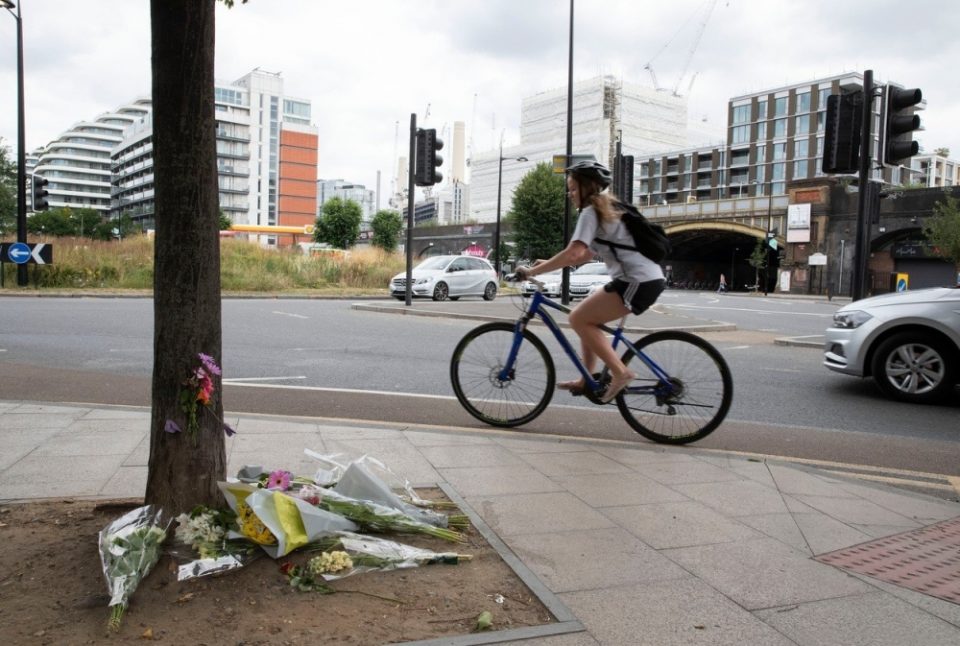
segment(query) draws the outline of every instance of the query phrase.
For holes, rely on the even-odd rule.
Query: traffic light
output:
[[[32,189],[31,198],[32,196],[32,207],[34,212],[44,211],[49,209],[49,203],[47,197],[50,193],[45,187],[49,184],[49,180],[37,174],[33,174],[31,183]]]
[[[436,136],[436,129],[417,129],[416,141],[415,180],[416,186],[431,186],[442,181],[442,175],[436,168],[442,165],[443,159],[437,152],[443,148],[443,141]]]
[[[920,103],[922,99],[921,89],[906,89],[888,83],[884,90],[883,114],[881,132],[882,163],[886,166],[897,166],[901,160],[911,157],[919,152],[919,144],[912,137],[912,132],[921,128],[920,117],[914,113],[914,106]]]
[[[625,155],[620,157],[620,164],[618,170],[618,184],[621,200],[626,203],[632,203],[633,199],[634,161],[634,156],[630,155]]]
[[[863,91],[838,94],[833,94],[828,97],[827,104],[822,166],[822,171],[827,174],[850,173],[859,171],[862,122],[862,113]]]

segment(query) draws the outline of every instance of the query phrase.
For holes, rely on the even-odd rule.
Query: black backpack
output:
[[[634,247],[606,240],[595,238],[595,242],[608,246],[616,253],[616,248],[637,251],[656,263],[660,263],[671,253],[671,245],[663,226],[650,222],[634,205],[618,202],[617,206],[621,211],[621,219],[634,240]]]

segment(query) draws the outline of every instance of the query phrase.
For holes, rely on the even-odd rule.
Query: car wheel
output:
[[[433,292],[432,299],[435,301],[444,301],[448,299],[449,293],[449,289],[446,283],[440,281],[435,287]]]
[[[497,285],[493,282],[489,282],[486,286],[483,295],[483,299],[486,301],[492,301],[496,297],[497,291]]]
[[[953,358],[943,343],[920,332],[903,332],[890,337],[879,345],[873,357],[872,370],[875,381],[883,392],[892,398],[913,403],[930,403],[944,399],[953,389],[956,366],[952,364]]]

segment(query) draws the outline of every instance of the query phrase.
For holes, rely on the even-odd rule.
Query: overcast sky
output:
[[[468,146],[476,153],[495,149],[502,131],[506,146],[518,143],[521,99],[540,91],[567,87],[570,0],[255,0],[239,4],[229,10],[218,3],[216,73],[219,81],[233,81],[255,68],[282,73],[287,95],[310,100],[319,134],[319,176],[363,183],[373,190],[380,170],[384,206],[399,156],[407,153],[410,115],[417,112],[419,125],[452,131],[453,121],[466,122]],[[875,79],[921,88],[927,102],[920,141],[927,151],[946,146],[960,159],[960,81],[956,67],[960,57],[960,2],[950,0],[574,0],[574,80],[610,73],[633,83],[653,84],[645,65],[650,61],[660,86],[688,95],[690,117],[705,118],[722,132],[729,97],[847,72],[874,71]],[[91,119],[150,91],[150,24],[148,0],[20,0],[23,13],[27,150],[46,144],[77,121]],[[0,16],[0,136],[16,155],[16,20]]]

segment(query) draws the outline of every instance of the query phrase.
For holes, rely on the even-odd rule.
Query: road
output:
[[[960,477],[960,431],[957,423],[959,406],[920,407],[882,400],[872,383],[826,371],[818,348],[774,346],[774,338],[823,333],[839,303],[689,292],[667,292],[660,302],[679,321],[686,315],[734,323],[738,331],[702,333],[726,356],[734,376],[736,398],[726,423],[696,447],[839,463],[838,469],[864,471],[869,477],[927,481],[944,495],[956,495],[947,476]],[[452,347],[478,321],[386,314],[352,309],[350,300],[226,299],[223,304],[224,404],[231,411],[367,420],[487,429],[466,414],[452,396],[448,375]],[[152,362],[152,300],[128,298],[0,298],[0,398],[149,405]],[[545,415],[515,432],[560,434],[645,442],[629,429],[612,406],[603,410],[559,392]],[[496,311],[511,316],[510,299],[500,297]],[[562,365],[559,378],[573,377],[572,367]],[[467,304],[450,302],[448,309]]]

